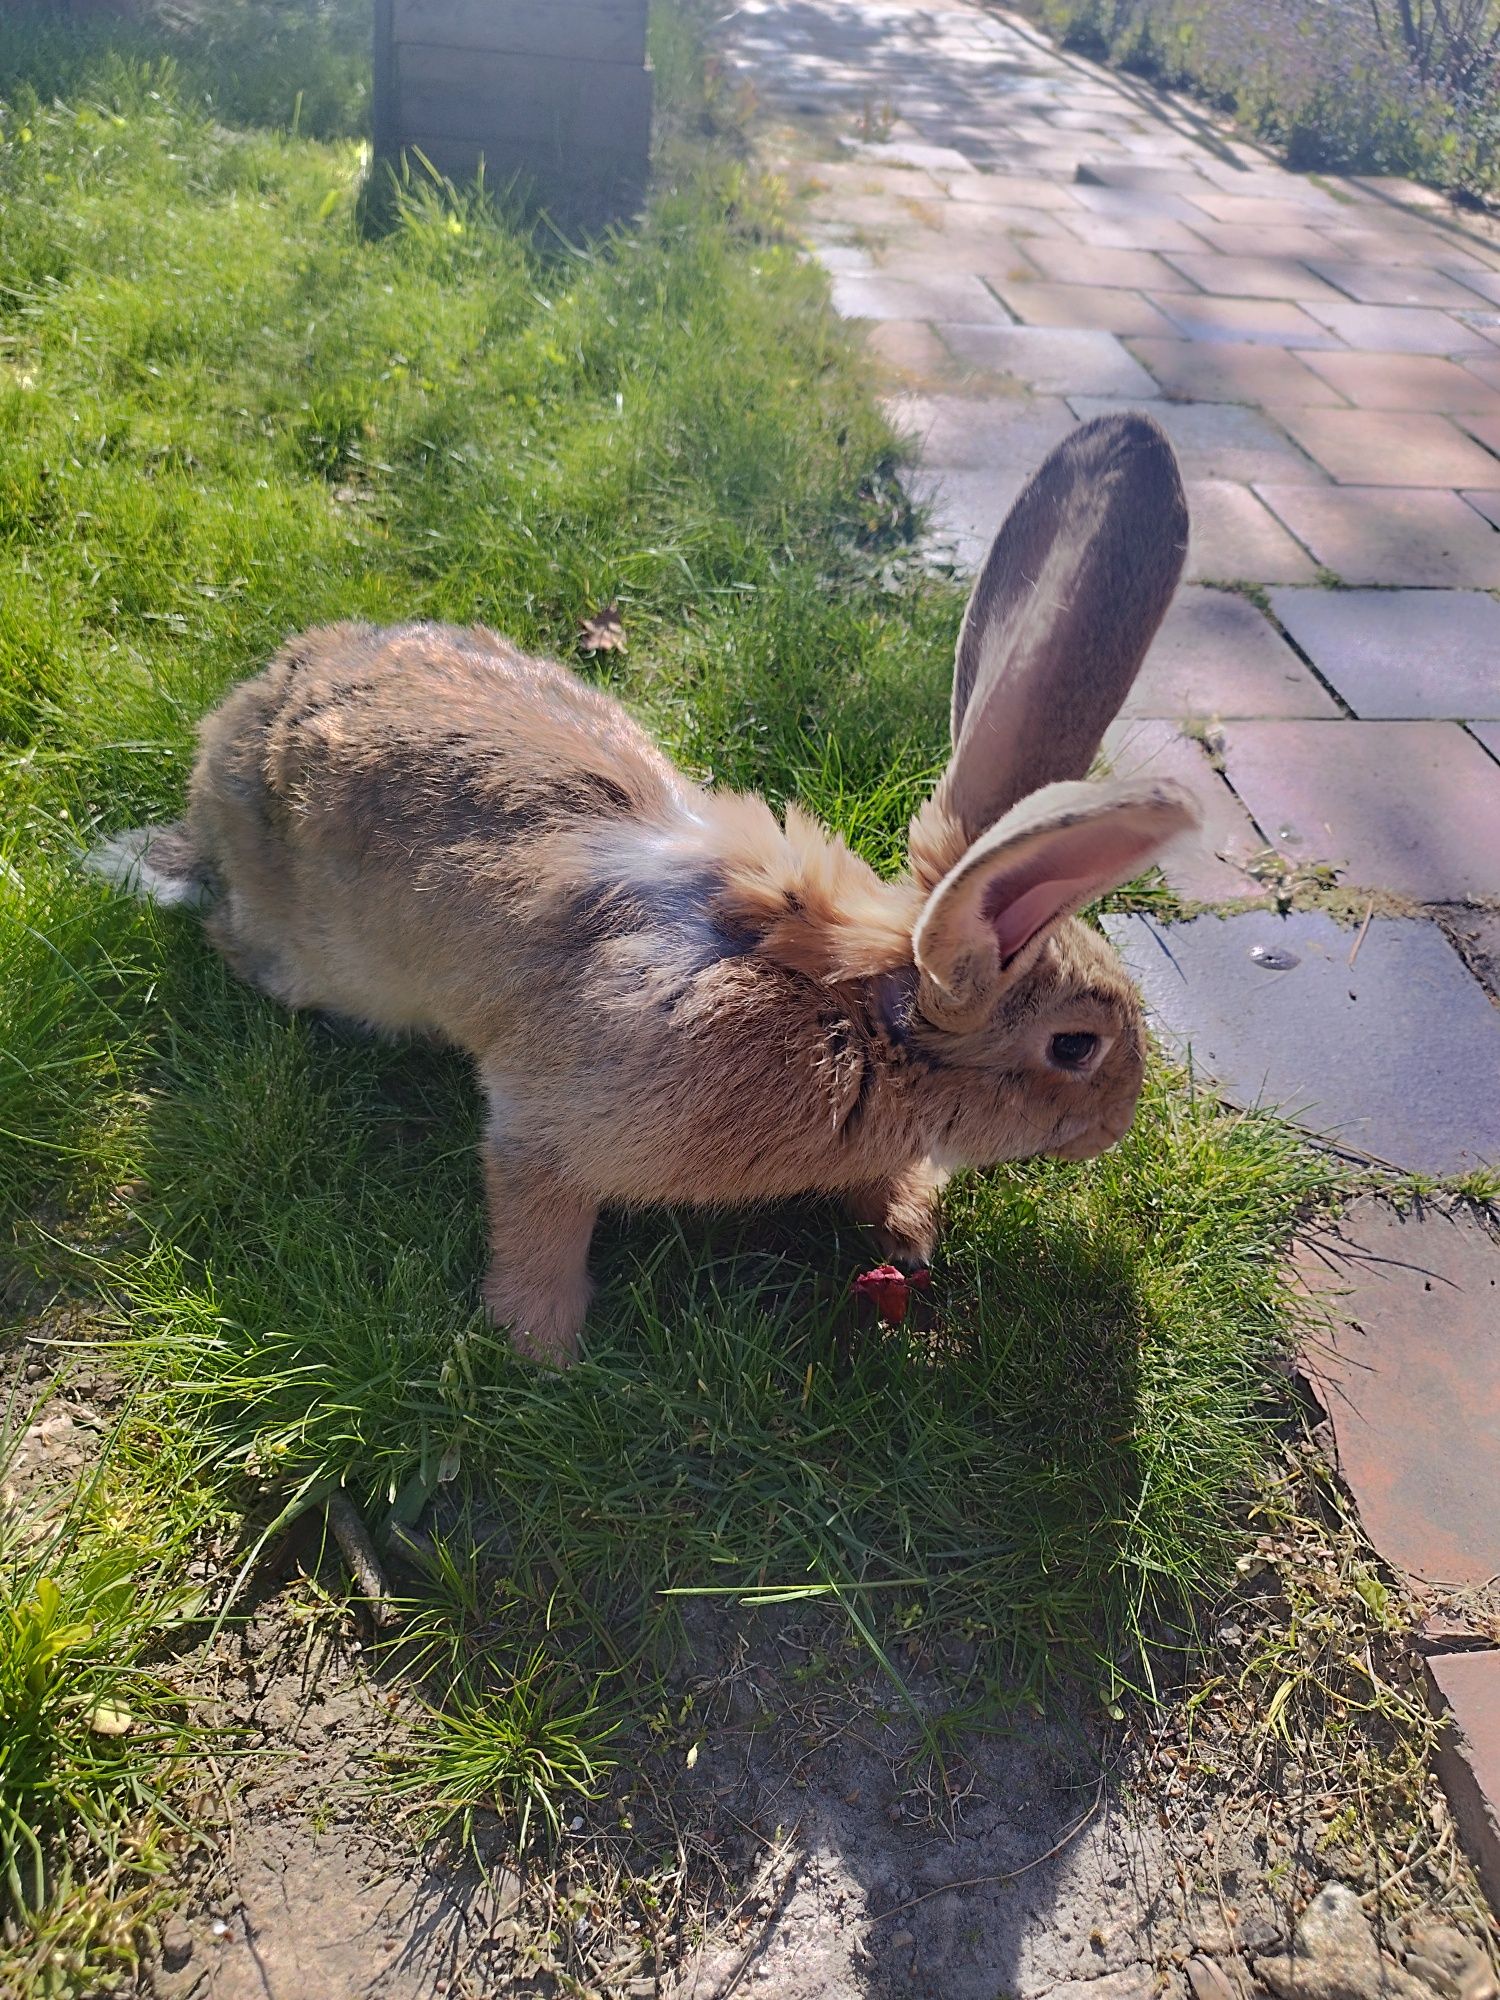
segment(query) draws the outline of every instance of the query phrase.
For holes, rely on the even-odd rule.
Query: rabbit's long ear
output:
[[[980,837],[929,896],[913,934],[921,1011],[938,1026],[960,1030],[980,1024],[1008,985],[1025,970],[1051,928],[1110,888],[1137,875],[1173,838],[1200,824],[1200,810],[1189,793],[1171,782],[1058,783],[1035,793]]]
[[[1046,458],[1001,527],[970,599],[957,647],[952,702],[953,757],[933,801],[972,840],[1028,794],[1050,783],[1083,778],[1127,695],[1179,580],[1186,550],[1189,517],[1176,461],[1165,435],[1147,414],[1133,412],[1096,419],[1073,432]]]

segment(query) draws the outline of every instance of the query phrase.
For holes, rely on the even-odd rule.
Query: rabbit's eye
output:
[[[1083,1070],[1091,1062],[1099,1046],[1099,1037],[1093,1033],[1078,1032],[1053,1035],[1049,1045],[1049,1059],[1057,1067],[1068,1070]]]

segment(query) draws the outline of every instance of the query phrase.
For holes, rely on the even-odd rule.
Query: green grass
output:
[[[180,1580],[192,1543],[192,1515],[182,1506],[163,1505],[165,1490],[140,1467],[136,1479],[106,1494],[102,1473],[87,1478],[50,1507],[0,1503],[0,1991],[45,1994],[72,1992],[130,1966],[137,1950],[137,1930],[158,1899],[178,1814],[173,1795],[184,1783],[193,1736],[187,1704],[160,1663],[164,1649],[188,1627],[200,1601]],[[0,1411],[0,1481],[15,1456],[15,1407]]]
[[[0,1764],[0,1846],[12,1952],[25,1955],[53,1907],[121,1906],[120,1829],[154,1854],[180,1748],[171,1702],[186,1554],[229,1515],[250,1568],[268,1522],[341,1480],[374,1522],[440,1483],[447,1549],[413,1573],[408,1672],[440,1711],[401,1781],[460,1817],[498,1803],[516,1836],[540,1835],[660,1706],[688,1601],[807,1597],[893,1668],[940,1635],[972,1641],[975,1669],[951,1696],[965,1712],[1043,1696],[1054,1675],[1085,1675],[1107,1695],[1142,1670],[1150,1637],[1226,1569],[1270,1414],[1266,1369],[1287,1335],[1278,1246],[1319,1174],[1270,1121],[1232,1117],[1159,1075],[1125,1144],[1091,1166],[1027,1165],[960,1182],[938,1276],[941,1334],[849,1332],[845,1288],[869,1246],[820,1206],[734,1219],[656,1214],[606,1226],[586,1361],[561,1380],[518,1366],[475,1311],[482,1238],[473,1100],[462,1064],[423,1048],[342,1045],[232,983],[191,922],[109,897],[76,866],[91,834],[178,809],[199,714],[293,629],[336,616],[476,618],[574,660],[579,620],[617,600],[631,650],[582,670],[607,680],[698,774],[808,801],[884,867],[941,759],[958,594],[939,580],[889,585],[903,515],[891,492],[892,447],[858,357],[732,136],[670,137],[649,221],[593,255],[547,254],[478,206],[409,194],[388,236],[357,230],[358,149],[208,117],[201,95],[83,43],[40,46],[49,74],[23,90],[25,42],[4,31],[0,161],[0,1199],[18,1323],[60,1290],[79,1303],[135,1392],[117,1452],[64,1521],[0,1560]],[[668,11],[657,24],[659,72],[703,126],[688,28]],[[152,1726],[101,1752],[82,1723],[118,1698]],[[36,1665],[41,1625],[75,1635]]]

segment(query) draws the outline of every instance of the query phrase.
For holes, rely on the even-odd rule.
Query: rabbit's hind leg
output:
[[[268,935],[268,928],[252,920],[242,893],[230,888],[210,911],[204,923],[205,933],[238,979],[290,1009],[320,1009],[322,1002],[296,964],[294,956]]]

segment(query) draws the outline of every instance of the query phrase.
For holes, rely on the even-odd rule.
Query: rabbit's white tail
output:
[[[85,868],[130,894],[166,907],[202,907],[212,899],[212,886],[206,867],[193,848],[186,825],[181,821],[163,825],[151,825],[123,831],[100,843],[85,856]]]

